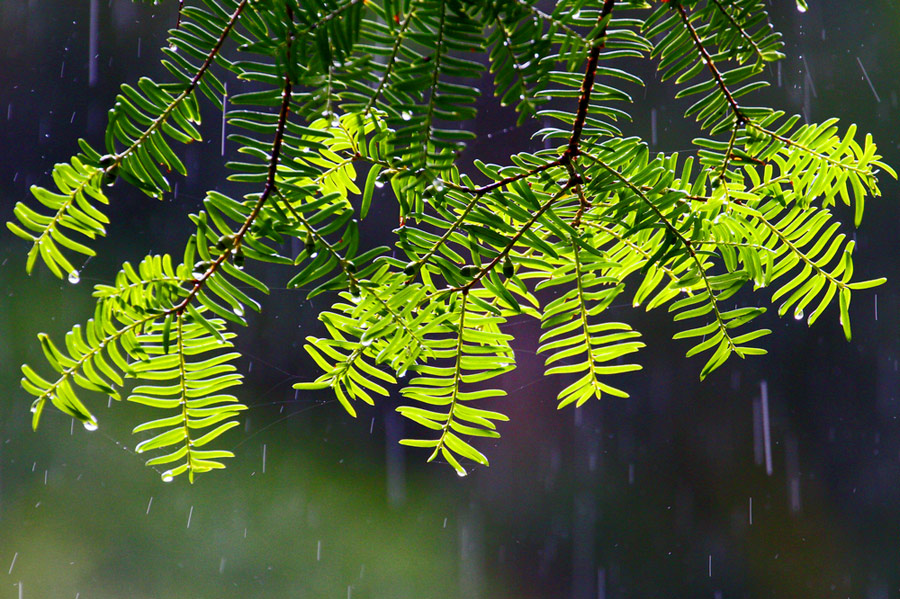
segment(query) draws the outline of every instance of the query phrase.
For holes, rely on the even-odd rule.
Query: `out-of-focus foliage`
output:
[[[464,475],[464,462],[489,463],[472,438],[497,436],[504,413],[483,408],[483,401],[505,395],[492,380],[516,367],[506,319],[523,313],[540,321],[547,372],[570,380],[559,396],[559,407],[609,395],[626,396],[613,375],[641,368],[631,361],[643,344],[629,324],[609,320],[606,309],[622,293],[647,309],[665,307],[682,327],[674,338],[688,340],[687,356],[703,355],[702,378],[731,358],[764,353],[757,341],[769,332],[753,323],[765,308],[732,305],[738,290],[770,288],[779,313],[815,321],[835,302],[848,340],[851,292],[882,283],[853,279],[852,246],[828,209],[839,201],[851,205],[859,225],[867,196],[878,196],[877,174],[894,172],[881,161],[871,137],[833,119],[817,125],[748,103],[767,64],[783,58],[781,37],[771,29],[762,0],[558,1],[551,11],[532,0],[203,0],[182,5],[162,61],[171,77],[123,85],[109,118],[103,152],[82,141],[80,154],[54,168],[52,189],[34,187],[35,206],[19,202],[9,229],[31,244],[25,267],[31,271],[39,260],[57,276],[80,280],[72,257],[95,255],[90,242],[105,233],[110,187],[118,178],[157,199],[171,193],[170,172],[188,175],[179,147],[200,140],[201,95],[214,113],[224,110],[242,159],[231,163],[231,180],[248,188],[241,198],[210,190],[181,257],[149,255],[136,267],[126,263],[112,285],[96,285],[94,318],[73,328],[62,345],[40,336],[53,377],[24,366],[23,388],[34,396],[34,427],[48,401],[92,430],[98,422],[81,398],[85,389],[118,399],[128,377],[142,380],[127,399],[159,410],[159,418],[137,424],[138,451],[163,450],[147,463],[166,465],[165,480],[221,468],[229,452],[208,446],[237,423],[244,406],[225,391],[240,383],[230,340],[267,287],[243,267],[249,260],[283,265],[287,287],[334,300],[320,315],[326,337],[307,337],[306,349],[323,374],[297,388],[330,390],[353,416],[358,400],[370,404],[400,382],[401,414],[421,426],[421,433],[401,443],[426,449]],[[651,154],[645,141],[622,133],[630,96],[643,82],[623,65],[648,59],[694,103],[686,111],[705,133],[695,141],[698,155]],[[536,153],[512,153],[504,166],[475,161],[478,173],[463,173],[457,160],[477,118],[475,82],[490,71],[500,104],[517,111],[520,125],[546,123],[537,133],[550,147]],[[387,185],[401,212],[395,247],[361,247],[360,228],[365,226],[373,201],[387,201]],[[227,80],[252,81],[253,91],[227,97]]]

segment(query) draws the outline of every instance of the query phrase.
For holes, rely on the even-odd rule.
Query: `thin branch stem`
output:
[[[691,22],[683,6],[679,3],[674,6],[681,17],[681,19],[699,52],[704,62],[710,71],[716,83],[732,110],[737,120],[741,123],[748,122],[742,111],[740,106],[735,99],[726,85],[721,74],[716,66],[714,61],[701,40],[698,33]]]
[[[385,71],[381,78],[377,87],[373,92],[363,111],[363,118],[368,117],[384,87],[390,78],[395,64],[397,55],[405,38],[405,33],[409,26],[416,11],[416,7],[411,7],[404,19],[399,25],[400,29],[396,36],[390,57],[386,60]]]
[[[170,102],[159,116],[155,119],[151,123],[141,136],[127,148],[115,156],[115,161],[104,169],[104,173],[108,174],[114,171],[125,157],[134,151],[149,139],[151,135],[165,124],[173,110],[194,91],[220,51],[225,41],[237,22],[241,14],[248,4],[250,0],[241,0],[230,17],[216,42],[184,90]]]
[[[563,189],[558,192],[542,205],[520,229],[511,237],[509,242],[504,249],[485,266],[480,269],[473,277],[471,281],[457,288],[453,291],[458,291],[467,292],[479,281],[498,264],[504,259],[519,240],[552,205],[566,194],[570,188],[577,184],[578,180],[570,180]]]
[[[493,190],[507,185],[522,179],[524,179],[557,166],[562,166],[564,162],[563,158],[561,157],[553,161],[518,174],[509,176],[495,182],[478,187],[470,187],[458,185],[448,181],[442,181],[449,188],[458,191],[475,195],[480,197]]]
[[[233,245],[218,256],[201,276],[194,281],[194,286],[180,303],[167,310],[166,314],[182,314],[188,305],[201,290],[206,282],[218,269],[225,260],[239,249],[243,239],[271,194],[276,191],[275,181],[280,154],[290,106],[292,91],[292,83],[286,75],[282,92],[282,100],[269,162],[265,186],[253,209],[235,235]],[[288,41],[289,45],[293,39],[289,37]]]
[[[757,56],[761,58],[762,56],[762,51],[750,35],[725,8],[722,4],[720,0],[711,0],[713,3],[731,24],[750,45]]]
[[[577,157],[580,152],[579,144],[590,103],[590,98],[594,82],[595,74],[600,52],[605,46],[606,27],[602,28],[590,52],[581,88],[581,93],[572,131],[567,148],[564,155],[569,160]],[[597,21],[600,22],[612,13],[616,0],[605,0]]]

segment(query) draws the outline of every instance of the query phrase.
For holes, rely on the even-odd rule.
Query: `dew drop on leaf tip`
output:
[[[83,421],[83,425],[86,431],[92,432],[98,430],[98,425],[97,421],[92,419],[93,420],[87,420]]]
[[[68,282],[71,284],[78,284],[80,281],[80,273],[76,270],[72,270],[68,275]]]
[[[170,471],[168,471],[162,474],[162,481],[168,483],[173,481],[174,477]]]
[[[794,319],[799,321],[803,319],[804,318],[804,314],[803,310],[799,310],[794,312]]]
[[[407,121],[411,120],[411,113],[408,111],[402,111],[401,114],[401,118],[403,121]]]

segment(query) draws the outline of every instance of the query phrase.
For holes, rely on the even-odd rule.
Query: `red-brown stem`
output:
[[[739,105],[725,84],[721,74],[717,68],[712,58],[704,46],[696,30],[691,23],[685,10],[681,3],[674,6],[678,12],[694,43],[714,78],[718,87],[722,92],[738,121],[743,123],[747,120],[744,116]]]
[[[510,176],[495,182],[480,187],[474,188],[452,185],[452,188],[460,192],[469,193],[479,196],[486,194],[494,189],[499,188],[514,182],[531,176],[557,166],[561,166],[564,162],[561,157],[555,160],[525,172]]]
[[[217,257],[200,277],[195,280],[192,288],[181,302],[169,309],[166,313],[179,315],[183,313],[189,304],[202,289],[205,283],[218,269],[227,258],[239,249],[243,238],[258,215],[271,194],[276,190],[275,180],[292,94],[292,84],[287,74],[284,81],[281,106],[269,162],[265,186],[253,209],[235,235],[233,246]],[[290,45],[291,38],[287,41]]]
[[[581,152],[579,146],[582,132],[589,108],[591,91],[594,83],[595,73],[599,58],[600,52],[605,46],[606,26],[599,33],[597,43],[591,48],[581,88],[581,93],[572,132],[567,149],[563,155],[563,159],[565,163],[574,158]],[[600,22],[612,12],[616,0],[605,0],[599,16]]]

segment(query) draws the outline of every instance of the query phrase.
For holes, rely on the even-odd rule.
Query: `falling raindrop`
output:
[[[226,142],[227,106],[227,85],[225,85],[222,100],[222,110],[221,133],[221,142],[220,151],[222,156],[225,156]]]
[[[91,0],[90,4],[89,29],[88,69],[88,82],[90,87],[94,87],[97,83],[98,79],[98,65],[99,29],[99,0]]]
[[[772,462],[771,440],[770,421],[768,399],[767,381],[764,380],[760,382],[761,408],[761,413],[763,432],[763,437],[764,455],[767,476],[771,476],[773,471]]]
[[[78,284],[80,281],[80,273],[76,270],[72,270],[68,275],[68,282],[71,284]]]

